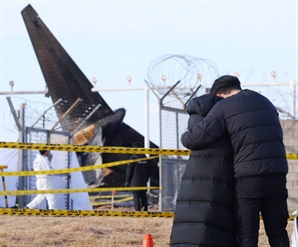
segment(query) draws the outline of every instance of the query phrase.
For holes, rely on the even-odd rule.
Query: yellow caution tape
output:
[[[151,212],[129,211],[116,211],[94,210],[54,210],[32,209],[12,209],[0,208],[0,215],[7,215],[30,216],[52,216],[65,217],[70,216],[74,217],[79,216],[104,216],[125,217],[149,218],[174,218],[174,212]],[[295,219],[295,216],[292,215],[287,219],[291,221]],[[259,220],[262,220],[261,216]]]
[[[295,218],[295,216],[293,215],[289,215],[288,219],[289,221],[293,221]],[[262,216],[260,214],[260,220],[263,220]]]
[[[98,202],[92,202],[92,206],[99,206],[106,205],[115,204],[117,203],[129,201],[133,199],[133,197],[131,196],[129,197],[118,200],[114,200],[112,203],[112,201]]]
[[[165,149],[153,148],[140,148],[118,147],[94,146],[89,146],[65,144],[52,144],[30,143],[6,142],[0,142],[0,148],[24,149],[27,150],[49,150],[64,151],[87,152],[115,153],[136,154],[144,154],[167,155],[171,155],[190,156],[190,150]],[[287,159],[298,159],[298,154],[294,153],[286,154]]]
[[[43,174],[53,175],[54,174],[64,174],[74,172],[87,171],[97,169],[107,168],[110,167],[133,163],[145,160],[149,160],[154,159],[160,157],[158,156],[153,156],[153,157],[137,159],[112,162],[104,164],[95,165],[76,168],[71,168],[55,170],[39,171],[32,171],[12,172],[0,172],[0,176],[31,176]]]
[[[136,154],[145,154],[168,155],[184,155],[188,156],[190,152],[189,150],[164,149],[154,148],[139,148],[117,147],[95,146],[88,146],[65,144],[52,144],[30,143],[6,142],[0,142],[0,148],[24,149],[27,150],[47,150],[64,151],[87,152],[115,153]]]
[[[17,196],[23,195],[42,194],[61,194],[74,193],[89,192],[118,191],[123,191],[142,190],[148,190],[148,189],[152,190],[156,189],[160,189],[160,187],[148,187],[142,186],[144,187],[125,187],[105,188],[88,188],[70,189],[66,189],[46,190],[28,190],[8,191],[0,191],[0,196],[4,196],[19,195]]]
[[[296,153],[288,153],[287,155],[286,153],[286,158],[289,160],[297,160],[298,158],[298,154]]]
[[[171,212],[150,212],[128,211],[115,211],[93,210],[53,210],[31,209],[12,209],[0,208],[0,215],[9,215],[32,216],[86,216],[105,216],[128,217],[132,217],[145,218],[143,217],[152,218],[158,217],[169,218],[173,218],[175,213]]]
[[[113,196],[111,195],[98,195],[96,196],[89,196],[89,199],[93,200],[94,199],[108,199],[112,197]],[[117,195],[113,195],[114,198],[125,198],[130,196],[132,194],[125,194],[119,195],[115,194]]]

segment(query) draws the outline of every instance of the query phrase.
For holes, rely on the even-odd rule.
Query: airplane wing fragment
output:
[[[100,95],[92,92],[91,93],[92,85],[76,64],[53,35],[30,4],[21,12],[40,66],[53,102],[55,102],[61,98],[69,102],[75,102],[78,98],[82,99],[84,103],[97,104],[101,104],[100,109],[91,117],[90,121],[94,121],[113,114],[111,109]],[[61,117],[63,113],[61,109],[55,108],[59,117]]]

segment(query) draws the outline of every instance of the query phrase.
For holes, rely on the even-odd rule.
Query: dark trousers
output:
[[[136,211],[141,211],[142,207],[143,209],[143,211],[148,211],[148,205],[146,192],[133,192],[134,207]]]
[[[271,247],[289,247],[289,240],[288,235],[286,229],[288,217],[287,202],[286,203],[287,196],[279,196],[281,197],[258,198],[237,198],[235,201],[235,207],[237,230],[237,236],[239,247],[258,247],[258,237],[260,217],[260,211],[262,215],[266,233],[268,237],[269,243]]]

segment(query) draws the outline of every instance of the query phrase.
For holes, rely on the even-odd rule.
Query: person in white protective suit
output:
[[[35,171],[51,170],[50,161],[49,159],[50,155],[50,151],[44,150],[40,150],[35,159],[33,163],[34,172]],[[33,208],[37,208],[46,197],[47,201],[49,209],[54,209],[54,195],[52,194],[38,194],[30,203],[26,205],[26,208],[33,209]],[[52,189],[51,178],[51,176],[46,174],[41,174],[43,175],[36,175],[36,184],[37,190],[48,190]]]

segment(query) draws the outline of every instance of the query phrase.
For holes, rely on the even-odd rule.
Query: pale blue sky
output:
[[[20,12],[30,3],[54,35],[87,77],[91,80],[94,75],[98,78],[98,88],[104,88],[127,87],[126,76],[130,74],[132,78],[131,87],[140,87],[144,85],[143,79],[147,79],[147,68],[153,60],[165,54],[185,54],[210,60],[217,65],[220,74],[232,74],[236,71],[240,73],[240,81],[247,82],[241,75],[250,70],[254,70],[256,81],[265,79],[260,75],[268,74],[268,79],[272,70],[276,71],[280,81],[287,80],[297,81],[297,1],[109,1],[5,1],[1,0],[1,80],[0,91],[10,91],[9,81],[13,80],[15,84],[14,91],[33,90],[44,90],[45,83]],[[100,93],[113,110],[124,106],[127,112],[124,122],[144,134],[144,113],[143,92],[104,92]],[[158,144],[159,140],[156,130],[158,126],[157,101],[153,94],[150,94],[150,139]],[[0,129],[0,141],[16,141],[18,135],[3,129],[3,120]],[[40,95],[33,100],[44,101],[50,104],[51,100]],[[5,97],[1,97],[1,110],[8,106]],[[33,96],[23,95],[24,100],[32,100]],[[19,100],[15,107],[19,107]],[[11,96],[13,101],[16,96]],[[5,117],[2,113],[1,120]]]

